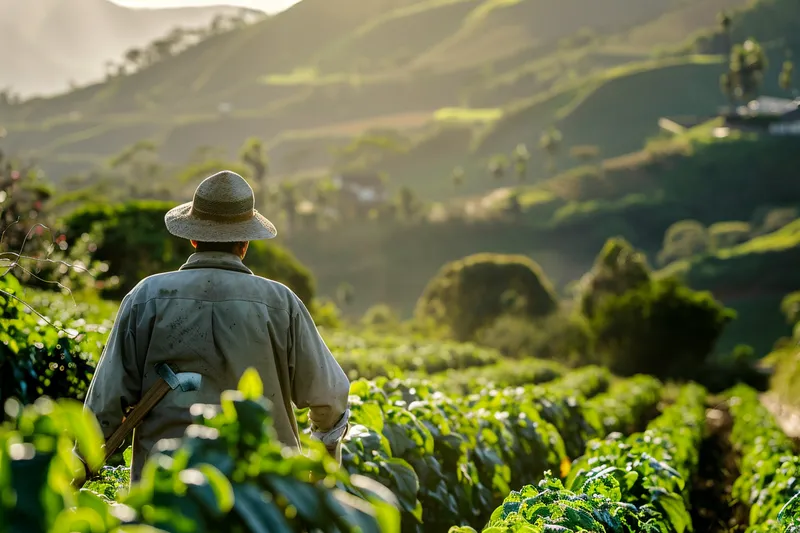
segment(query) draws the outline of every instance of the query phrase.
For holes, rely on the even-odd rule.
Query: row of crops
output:
[[[103,478],[88,485],[91,490],[76,492],[69,485],[76,465],[71,454],[73,439],[89,462],[99,467],[101,438],[95,422],[84,417],[77,402],[40,400],[25,408],[12,400],[5,408],[10,419],[0,432],[0,489],[4,495],[0,507],[0,531],[120,531],[154,531],[150,529],[129,529],[134,525],[153,527],[165,531],[219,531],[224,523],[226,531],[273,531],[317,528],[323,531],[345,531],[355,523],[365,531],[417,531],[445,531],[454,525],[482,525],[499,502],[514,487],[540,479],[548,469],[567,475],[571,458],[580,454],[587,440],[614,431],[629,431],[656,407],[660,383],[645,376],[610,383],[611,377],[605,369],[590,366],[543,385],[477,390],[469,396],[450,396],[434,390],[433,384],[417,380],[357,380],[352,387],[353,426],[344,446],[344,470],[331,463],[320,448],[311,445],[305,454],[287,455],[270,435],[267,408],[260,402],[260,381],[249,376],[238,394],[224,395],[221,409],[197,409],[198,425],[190,427],[182,443],[166,442],[145,469],[142,481],[127,494],[117,484],[126,479],[125,468],[106,467]],[[401,515],[394,517],[390,500],[398,506]],[[309,473],[323,483],[309,484]],[[392,491],[369,483],[370,478]]]
[[[757,392],[747,386],[739,386],[730,391],[729,407],[734,422],[731,434],[731,443],[740,455],[740,473],[733,486],[733,497],[739,501],[750,502],[749,528],[746,533],[767,533],[779,530],[783,527],[790,531],[800,531],[800,459],[792,442],[778,426],[770,413],[759,400]]]
[[[34,314],[0,296],[0,362],[6,365],[0,380],[0,397],[19,396],[28,407],[12,400],[5,405],[6,421],[0,429],[0,532],[19,532],[300,531],[424,532],[485,533],[564,531],[681,533],[692,531],[692,483],[697,473],[706,424],[707,391],[696,385],[686,385],[666,404],[661,383],[647,375],[618,380],[600,366],[571,370],[547,360],[504,360],[497,352],[472,345],[380,335],[362,337],[342,331],[325,331],[324,336],[351,379],[352,428],[344,443],[341,469],[314,443],[306,442],[303,454],[287,454],[273,437],[259,379],[248,374],[237,392],[225,393],[219,407],[196,408],[197,422],[181,441],[165,442],[146,468],[142,481],[127,492],[127,467],[105,467],[101,476],[79,492],[69,485],[77,467],[72,452],[74,442],[91,464],[99,467],[101,439],[95,420],[85,418],[79,404],[36,397],[79,397],[110,323],[82,308],[78,311],[102,326],[87,325],[57,301],[34,301],[40,309],[44,304],[61,326],[85,332],[78,340],[67,338]],[[748,508],[750,533],[792,531],[800,511],[800,461],[794,447],[750,388],[738,387],[725,394],[733,422],[730,438],[739,472],[731,497]],[[307,413],[297,412],[302,427]]]

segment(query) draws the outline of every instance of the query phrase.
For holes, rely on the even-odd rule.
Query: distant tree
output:
[[[588,318],[592,318],[601,302],[608,297],[617,296],[648,283],[650,279],[650,269],[644,255],[634,249],[624,238],[612,238],[607,241],[595,260],[592,269],[581,278],[578,284],[577,291],[578,306],[581,313]]]
[[[152,191],[153,184],[158,184],[164,177],[165,167],[159,156],[157,144],[150,140],[142,140],[124,149],[108,161],[108,168],[118,174],[119,185],[128,188],[128,194],[130,198],[136,198],[145,195],[147,191]]]
[[[522,205],[520,199],[520,195],[518,191],[514,190],[507,198],[506,212],[513,217],[516,217],[523,213]]]
[[[420,201],[412,189],[406,186],[402,186],[398,192],[396,203],[397,209],[397,215],[404,220],[409,221],[415,220],[418,216],[421,210]]]
[[[336,295],[337,302],[340,307],[345,307],[349,306],[353,303],[355,295],[355,291],[354,287],[350,284],[346,282],[341,282],[337,288]]]
[[[142,50],[138,48],[132,48],[125,52],[124,58],[127,64],[129,64],[134,71],[141,67],[141,62],[144,56]]]
[[[282,209],[286,215],[290,229],[294,229],[297,218],[297,208],[300,200],[296,185],[290,181],[285,181],[281,183],[280,190],[280,199]]]
[[[731,29],[732,21],[730,15],[725,11],[723,11],[718,14],[718,21],[723,37],[724,54],[730,54],[732,45],[731,34]]]
[[[768,65],[766,54],[760,44],[752,38],[739,45],[734,45],[731,50],[728,72],[722,75],[720,83],[723,92],[731,102],[737,101],[749,101],[757,97],[763,82],[763,77]]]
[[[530,154],[525,144],[521,143],[516,146],[512,156],[514,163],[515,173],[519,181],[523,181],[526,179],[528,171],[528,163],[530,158]]]
[[[556,158],[561,147],[563,138],[561,132],[552,126],[549,130],[543,133],[540,139],[540,148],[548,155],[548,168],[551,172],[556,170]]]
[[[453,169],[451,173],[451,180],[455,188],[459,188],[463,185],[465,173],[462,167],[458,166]]]
[[[251,169],[253,182],[257,183],[258,190],[257,203],[262,210],[266,202],[267,179],[269,172],[269,157],[265,147],[259,138],[253,137],[247,140],[241,149],[239,155],[240,160]]]
[[[496,180],[500,180],[505,176],[508,166],[508,161],[505,155],[501,154],[495,154],[490,160],[488,166],[488,170],[490,175]]]
[[[793,62],[788,60],[783,63],[782,69],[779,76],[779,84],[780,88],[790,93],[793,89]]]

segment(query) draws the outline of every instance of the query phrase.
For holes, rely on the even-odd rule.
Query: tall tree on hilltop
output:
[[[767,58],[762,46],[754,39],[750,38],[740,45],[734,45],[731,51],[728,73],[722,76],[721,85],[724,93],[733,101],[749,101],[757,97],[763,82],[764,74],[768,66]]]
[[[732,45],[731,30],[732,20],[730,16],[726,11],[723,11],[718,14],[718,20],[723,37],[724,52],[726,55],[730,54]]]
[[[241,161],[251,169],[253,182],[257,183],[258,193],[256,198],[258,207],[263,209],[267,199],[267,179],[269,172],[269,157],[265,147],[260,139],[255,137],[251,137],[245,143],[240,151],[239,157]]]
[[[143,57],[143,53],[141,49],[137,48],[132,48],[125,52],[124,58],[126,63],[130,65],[133,71],[134,71],[142,66],[141,64]]]

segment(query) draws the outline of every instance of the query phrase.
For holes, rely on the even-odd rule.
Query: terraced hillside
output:
[[[476,107],[500,110],[501,120],[486,134],[469,114],[455,114],[467,136],[437,155],[437,163],[421,176],[412,157],[381,163],[398,184],[412,184],[431,197],[450,196],[430,175],[461,161],[477,171],[489,150],[538,137],[543,126],[570,117],[564,128],[577,141],[608,140],[606,115],[590,112],[594,105],[611,110],[630,100],[628,92],[654,95],[668,93],[662,79],[694,74],[675,70],[672,61],[701,65],[695,85],[678,90],[679,94],[692,93],[707,79],[712,86],[694,105],[697,110],[718,103],[716,78],[719,66],[711,55],[606,71],[648,59],[656,46],[677,45],[698,29],[714,29],[719,9],[742,7],[746,0],[657,1],[601,0],[588,9],[579,1],[548,3],[537,0],[387,0],[368,3],[305,0],[284,13],[249,27],[212,37],[182,53],[130,75],[79,89],[59,97],[2,108],[3,124],[8,133],[1,143],[6,150],[34,154],[47,165],[53,178],[84,169],[144,137],[157,139],[167,160],[182,161],[201,144],[235,149],[249,136],[259,136],[289,152],[310,151],[313,157],[275,158],[272,171],[279,176],[330,165],[331,136],[350,136],[379,125],[413,132],[423,127],[422,143],[442,126],[435,112],[444,107]],[[601,147],[608,156],[633,149],[656,127],[651,119],[661,113],[687,113],[669,96],[629,128],[617,128],[614,143]],[[621,91],[613,87],[611,101],[603,100],[604,88],[613,79],[639,76]],[[464,193],[486,190],[491,185],[469,179]],[[219,103],[231,103],[232,112],[220,115]],[[638,74],[651,69],[665,69],[663,76]],[[657,37],[645,40],[637,30],[643,28]],[[304,147],[292,146],[293,139],[303,139]]]

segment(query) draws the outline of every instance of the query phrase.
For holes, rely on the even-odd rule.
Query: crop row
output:
[[[788,531],[800,530],[800,456],[795,454],[793,443],[780,428],[767,408],[762,405],[756,391],[749,387],[741,385],[730,390],[728,403],[733,422],[730,439],[734,448],[740,455],[739,469],[740,474],[733,486],[732,495],[736,500],[750,506],[750,526],[746,533],[763,533],[781,531],[784,527]]]
[[[602,416],[603,411],[646,413],[653,409],[659,398],[660,383],[653,378],[642,376],[614,383],[606,393],[594,396],[608,388],[610,376],[607,370],[597,367],[586,367],[547,384],[497,389],[484,388],[468,396],[450,396],[435,390],[432,382],[380,379],[374,382],[361,380],[353,383],[351,390],[352,427],[344,444],[343,462],[351,474],[359,474],[376,479],[395,493],[401,503],[403,531],[446,531],[453,524],[475,525],[485,523],[491,512],[512,487],[539,479],[548,469],[568,473],[569,459],[582,453],[586,440],[625,428],[626,417]]]
[[[192,409],[198,419],[179,440],[162,440],[155,455],[147,461],[140,481],[115,501],[104,498],[102,485],[93,481],[87,489],[77,491],[70,485],[74,474],[82,469],[71,451],[76,442],[80,453],[94,469],[103,459],[102,436],[98,422],[84,412],[80,403],[66,399],[55,401],[43,398],[25,407],[12,399],[5,407],[8,418],[0,428],[0,530],[4,533],[172,533],[185,532],[282,533],[316,531],[323,533],[400,533],[400,517],[391,494],[371,480],[348,475],[325,451],[320,443],[305,442],[305,453],[287,451],[275,437],[260,380],[252,374],[244,376],[239,390],[223,393],[220,406],[197,406]]]
[[[587,444],[587,453],[571,464],[571,471],[564,482],[548,473],[537,485],[529,485],[508,495],[501,506],[494,510],[483,533],[503,533],[517,531],[529,533],[589,531],[593,532],[660,533],[680,533],[691,530],[691,517],[688,511],[689,496],[686,482],[696,470],[699,458],[699,448],[705,425],[705,389],[691,383],[682,389],[675,402],[649,424],[646,430],[626,438],[619,434],[613,434],[603,440],[593,440]],[[474,533],[474,529],[466,527],[453,527],[450,533]]]

